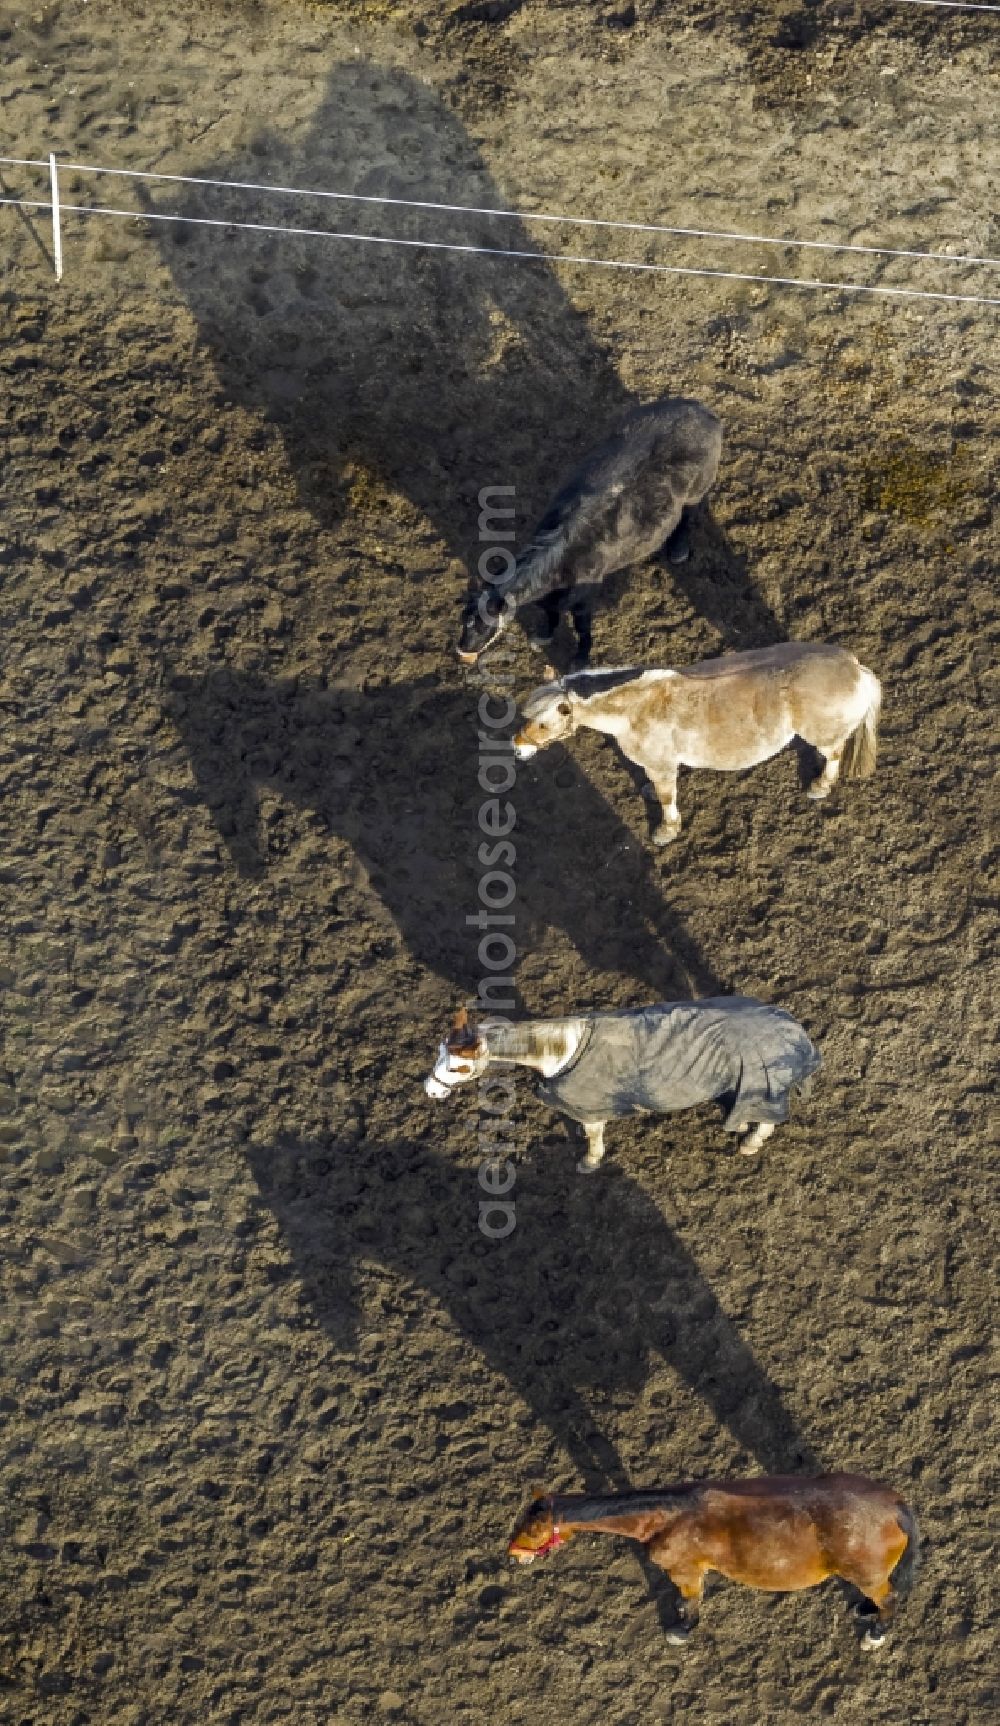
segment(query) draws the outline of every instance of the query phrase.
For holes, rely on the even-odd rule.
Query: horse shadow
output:
[[[534,523],[568,474],[639,399],[622,382],[610,352],[598,343],[549,263],[421,250],[419,240],[529,252],[566,250],[568,242],[513,215],[480,150],[436,91],[400,70],[356,59],[328,69],[323,96],[312,112],[251,132],[231,155],[198,168],[201,177],[228,183],[141,193],[149,210],[213,221],[252,222],[339,231],[355,238],[330,240],[156,222],[157,240],[217,371],[224,398],[261,413],[280,430],[302,502],[318,522],[329,526],[347,515],[353,486],[370,478],[414,504],[450,557],[469,569],[478,539],[478,496],[484,486],[512,486],[519,534]],[[757,617],[757,645],[783,633],[738,557],[701,533],[691,561],[670,573],[695,608],[708,601],[706,568],[723,576],[725,592]],[[361,198],[399,199],[501,212],[499,217],[239,189],[234,182],[326,188]],[[725,645],[740,645],[740,630],[722,618]],[[685,379],[677,377],[670,390],[685,394]]]
[[[359,1335],[360,1260],[374,1262],[443,1305],[456,1329],[565,1451],[590,1492],[629,1487],[629,1472],[614,1443],[597,1427],[584,1394],[639,1396],[658,1358],[707,1406],[744,1454],[734,1465],[738,1470],[754,1460],[767,1472],[812,1471],[818,1467],[778,1389],[738,1332],[682,1241],[641,1187],[618,1170],[603,1178],[598,1205],[593,1183],[578,1176],[562,1157],[544,1155],[518,1169],[515,1230],[502,1240],[487,1240],[474,1224],[480,1192],[472,1170],[416,1142],[317,1145],[292,1141],[248,1147],[250,1166],[263,1200],[277,1219],[312,1313],[342,1351],[350,1351]],[[675,1617],[674,1590],[652,1562],[643,1566],[664,1625]],[[657,1484],[655,1462],[646,1467],[641,1485]]]
[[[466,692],[415,682],[358,689],[265,679],[223,669],[200,678],[175,676],[167,699],[172,718],[182,732],[200,791],[240,873],[253,879],[267,868],[267,843],[260,821],[259,793],[265,785],[313,812],[323,831],[348,841],[398,928],[402,943],[420,966],[473,993],[483,972],[478,953],[481,932],[470,920],[480,912],[479,812],[487,795],[480,783],[475,717]],[[630,975],[657,999],[724,993],[726,988],[663,898],[650,850],[616,814],[568,754],[551,774],[533,776],[508,794],[516,814],[512,936],[519,951],[533,950],[550,927],[563,930],[591,971]],[[594,866],[581,871],[580,856],[593,857]]]
[[[654,559],[658,572],[665,574],[668,585],[681,588],[693,611],[718,631],[725,649],[736,651],[768,646],[788,638],[786,631],[751,578],[746,555],[740,552],[712,511],[707,498],[692,511],[690,525],[692,555],[687,563],[677,566],[664,548]]]

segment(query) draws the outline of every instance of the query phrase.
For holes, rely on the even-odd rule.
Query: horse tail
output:
[[[919,1549],[919,1531],[915,1515],[905,1503],[897,1512],[897,1520],[900,1527],[907,1536],[907,1545],[892,1571],[889,1578],[894,1591],[899,1597],[905,1597],[911,1590],[918,1565]]]
[[[881,685],[873,673],[862,667],[862,676],[870,694],[869,704],[859,724],[846,741],[841,755],[840,774],[844,779],[858,779],[868,777],[874,772],[876,761],[879,717],[881,705]]]

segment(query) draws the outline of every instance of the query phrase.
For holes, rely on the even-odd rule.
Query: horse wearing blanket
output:
[[[735,996],[659,1004],[649,1007],[561,1019],[519,1022],[488,1018],[473,1026],[464,1011],[458,1015],[424,1087],[430,1097],[443,1098],[455,1087],[480,1077],[492,1063],[526,1065],[544,1077],[539,1097],[583,1126],[589,1147],[578,1167],[582,1173],[595,1170],[604,1156],[604,1130],[607,1120],[630,1115],[671,1113],[717,1099],[725,1104],[725,1130],[746,1135],[738,1149],[753,1155],[788,1114],[791,1092],[819,1068],[821,1058],[800,1024],[785,1011],[749,998]]]
[[[807,791],[812,799],[826,798],[839,778],[863,778],[874,772],[881,693],[880,681],[849,652],[837,646],[809,643],[786,643],[759,650],[722,656],[679,669],[631,668],[572,674],[537,688],[522,705],[523,724],[514,739],[514,753],[522,761],[585,726],[614,737],[625,755],[648,773],[649,791],[660,802],[662,819],[652,838],[662,846],[676,838],[682,826],[677,804],[678,767],[742,770],[770,759],[797,736],[818,750],[826,763]]]

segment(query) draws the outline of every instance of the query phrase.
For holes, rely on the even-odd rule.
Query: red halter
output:
[[[545,1544],[534,1549],[534,1557],[544,1556],[565,1542],[558,1525],[554,1523],[551,1535]]]

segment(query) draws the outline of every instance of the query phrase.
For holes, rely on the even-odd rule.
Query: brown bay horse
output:
[[[858,1475],[837,1473],[817,1476],[769,1476],[740,1480],[707,1480],[647,1491],[624,1492],[604,1497],[537,1494],[516,1525],[507,1547],[511,1558],[527,1564],[583,1532],[609,1533],[636,1540],[673,1581],[682,1599],[680,1623],[667,1632],[669,1640],[682,1644],[697,1624],[706,1574],[713,1571],[751,1588],[795,1592],[836,1576],[858,1588],[875,1609],[862,1643],[867,1649],[883,1643],[898,1601],[912,1586],[918,1538],[915,1516],[894,1490]]]

